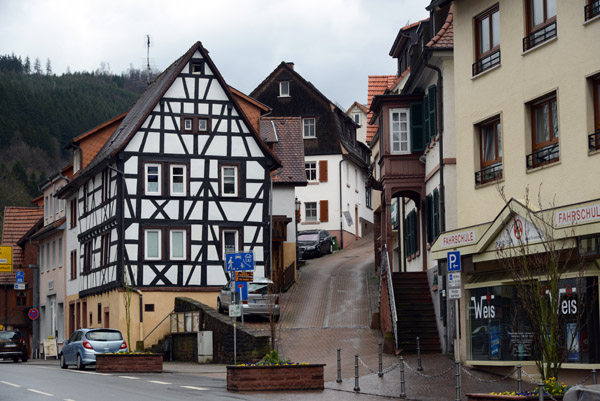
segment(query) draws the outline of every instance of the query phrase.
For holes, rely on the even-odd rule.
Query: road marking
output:
[[[26,389],[29,391],[43,395],[49,396],[52,397],[55,395],[48,393],[33,389]]]
[[[151,381],[148,381],[149,383],[164,384],[164,385],[173,384],[169,382],[159,381],[149,380]]]
[[[105,373],[101,373],[88,371],[70,370],[66,370],[66,371],[74,373],[84,374],[97,375],[109,376],[110,374]]]
[[[203,391],[207,391],[210,389],[201,387],[187,386],[180,386],[183,388],[195,390]]]
[[[16,384],[4,381],[0,381],[0,383],[2,383],[10,386],[17,387],[21,387],[21,386]]]
[[[64,401],[74,401],[76,400],[68,399],[64,399]]]
[[[139,379],[138,377],[126,376],[119,376],[117,377],[128,379],[134,380],[138,380]]]

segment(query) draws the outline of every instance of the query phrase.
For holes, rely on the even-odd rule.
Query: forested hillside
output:
[[[0,57],[0,220],[6,205],[31,206],[30,200],[39,195],[38,185],[46,176],[55,172],[67,163],[68,155],[64,147],[75,137],[129,109],[146,86],[145,72],[131,68],[120,75],[112,74],[104,64],[94,72],[71,72],[58,76],[52,73],[50,59],[46,62],[44,70],[37,58],[32,64],[28,57],[24,61],[13,54]]]

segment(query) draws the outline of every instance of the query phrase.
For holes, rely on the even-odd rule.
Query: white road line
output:
[[[55,395],[48,393],[33,389],[26,389],[29,391],[43,395],[49,396],[52,397]]]
[[[83,374],[98,375],[109,376],[110,374],[105,373],[101,373],[89,371],[70,370],[66,370],[67,372]]]
[[[169,382],[159,381],[149,380],[151,381],[148,381],[149,383],[164,384],[164,385],[173,384]]]
[[[64,401],[74,401],[76,400],[68,399],[64,399]]]
[[[21,386],[16,384],[4,381],[0,381],[0,383],[2,383],[10,386],[17,387],[21,387]]]
[[[203,391],[207,391],[210,389],[201,387],[187,386],[180,386],[183,388],[195,390]]]
[[[134,380],[138,380],[139,379],[138,377],[126,376],[119,376],[117,377],[128,379]]]

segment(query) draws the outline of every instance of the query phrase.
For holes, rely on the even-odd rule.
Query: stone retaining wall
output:
[[[162,354],[98,354],[96,357],[96,371],[105,373],[124,372],[153,373],[163,373],[163,358]]]
[[[227,390],[232,391],[253,391],[276,390],[324,390],[324,364],[313,364],[311,365],[294,365],[272,366],[227,366]]]

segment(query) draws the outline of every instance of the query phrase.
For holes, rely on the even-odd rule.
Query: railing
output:
[[[503,167],[501,162],[496,164],[489,166],[479,171],[475,172],[475,181],[476,185],[480,185],[488,182],[502,178],[503,171]]]
[[[594,133],[588,135],[588,146],[589,150],[595,150],[600,149],[600,129],[598,132]]]
[[[558,143],[553,144],[538,150],[526,156],[526,161],[527,169],[534,168],[546,164],[558,161],[559,159],[559,150]]]
[[[597,0],[592,2],[584,7],[585,21],[587,21],[595,17],[600,15],[600,0]]]
[[[385,273],[387,277],[387,285],[388,297],[394,333],[395,348],[398,349],[398,321],[395,300],[393,288],[392,277],[390,268],[389,257],[387,250],[386,245],[383,245],[381,252],[380,282],[379,289],[379,299],[381,303],[382,281]]]
[[[284,269],[283,274],[283,291],[287,291],[295,281],[295,264],[293,261],[289,266]]]
[[[529,35],[523,38],[523,51],[526,51],[556,36],[557,34],[557,25],[556,21],[539,29],[533,32]]]
[[[500,64],[501,57],[500,56],[500,50],[498,50],[482,58],[476,62],[472,66],[472,75],[474,76],[492,67]]]

